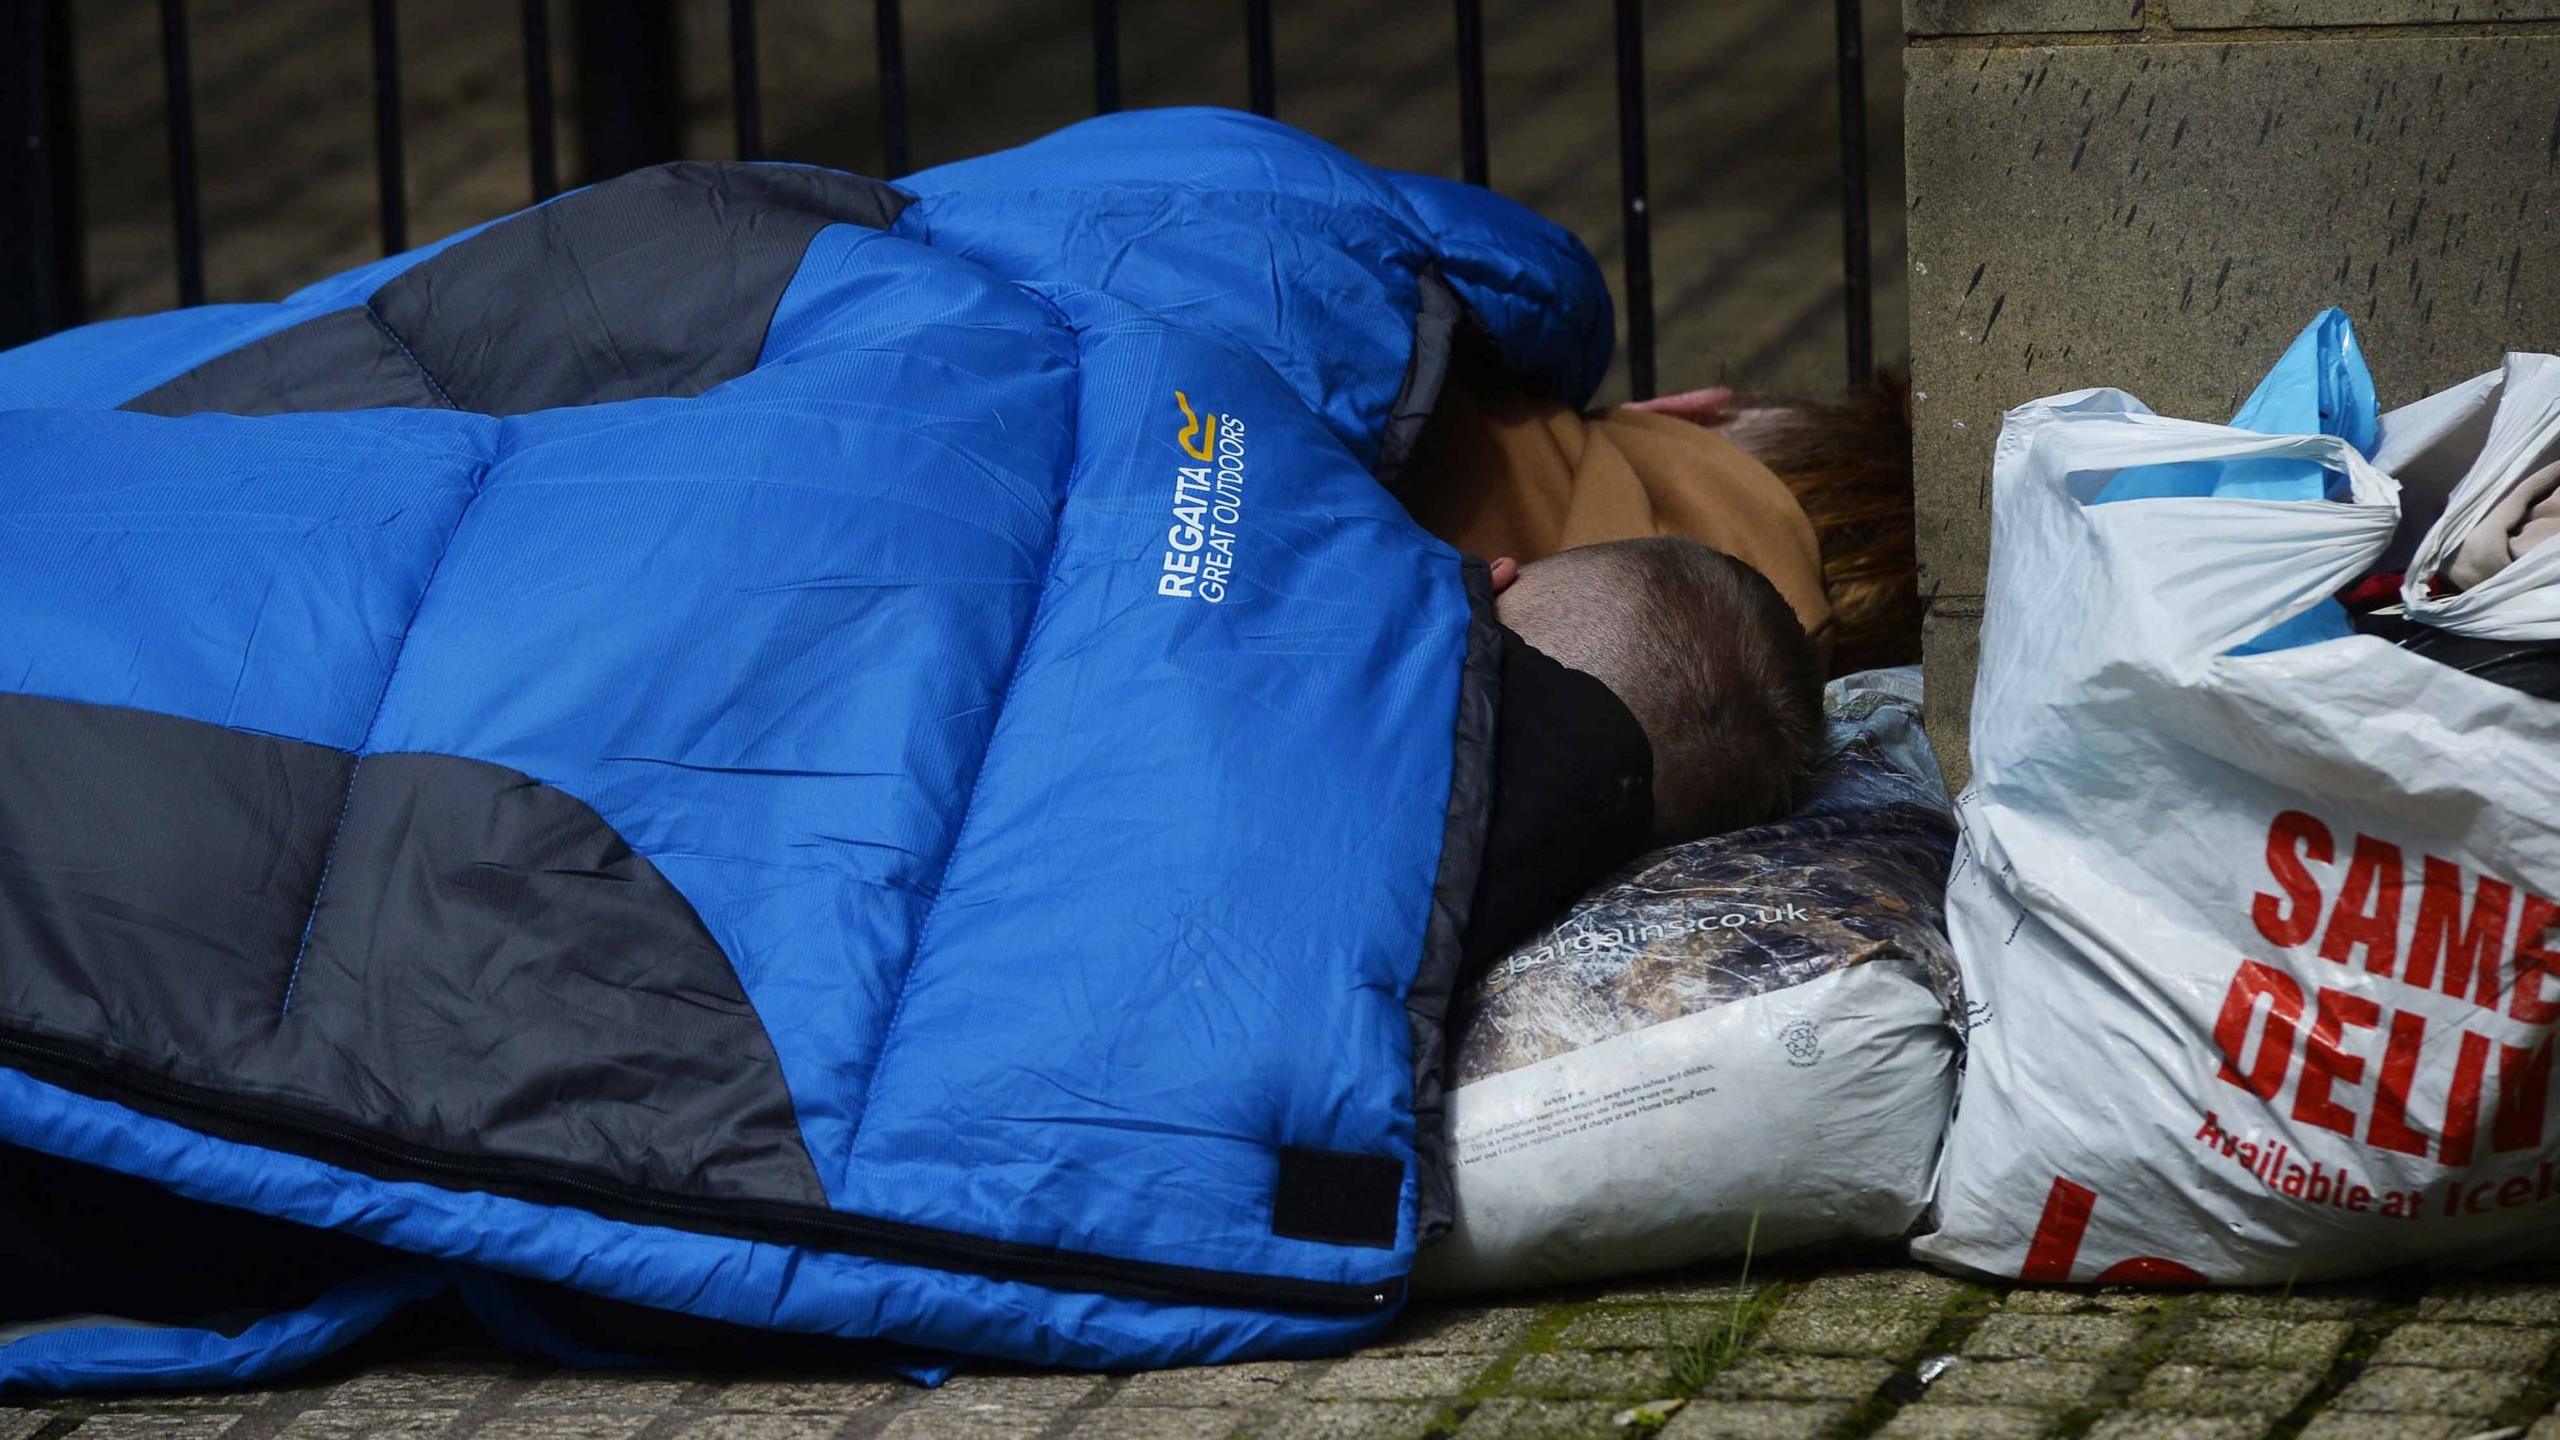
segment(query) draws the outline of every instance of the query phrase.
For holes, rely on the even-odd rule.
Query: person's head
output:
[[[1630,408],[1668,414],[1716,429],[1775,473],[1802,505],[1817,534],[1827,598],[1833,613],[1831,670],[1837,674],[1918,661],[1923,607],[1916,578],[1910,390],[1906,378],[1890,372],[1867,384],[1828,396],[1793,396],[1716,387],[1640,402]]]
[[[1497,575],[1499,619],[1555,661],[1600,680],[1625,703],[1647,735],[1654,753],[1654,842],[1669,844],[1776,819],[1793,810],[1805,796],[1823,744],[1820,665],[1790,606],[1764,576],[1726,555],[1686,539],[1655,537],[1576,547]]]

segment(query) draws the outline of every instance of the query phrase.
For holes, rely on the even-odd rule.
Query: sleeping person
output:
[[[1576,547],[1522,565],[1505,558],[1494,569],[1503,641],[1489,839],[1466,930],[1465,957],[1469,972],[1498,958],[1534,928],[1555,918],[1595,882],[1644,851],[1779,818],[1799,804],[1822,752],[1821,672],[1815,649],[1787,601],[1766,577],[1729,555],[1683,537],[1642,537]]]
[[[890,1343],[920,1371],[947,1354],[1107,1370],[1336,1352],[1375,1337],[1403,1297],[1417,1248],[1451,1221],[1437,1059],[1453,974],[1645,847],[1777,812],[1794,799],[1818,717],[1806,594],[1744,538],[1585,530],[1469,549],[1513,558],[1496,599],[1377,484],[1408,410],[1424,300],[1474,316],[1526,388],[1586,397],[1606,364],[1606,287],[1571,237],[1487,190],[1376,169],[1258,117],[1163,110],[1112,115],[1016,150],[881,183],[801,166],[679,164],[624,176],[266,303],[112,322],[0,354],[0,1010],[0,1147],[121,1173],[167,1197],[186,1244],[222,1247],[215,1206],[371,1246],[354,1294],[224,1279],[205,1306],[0,1337],[0,1389],[239,1381],[297,1366],[440,1287],[541,1284],[706,1321]],[[1165,585],[1182,513],[1213,459],[1240,564],[1219,600]],[[127,1303],[83,1268],[52,1312]]]
[[[1585,413],[1519,382],[1494,355],[1463,345],[1399,496],[1424,527],[1463,551],[1526,561],[1579,546],[1640,536],[1679,535],[1726,553],[1767,578],[1785,598],[1835,675],[1917,661],[1921,604],[1914,579],[1910,428],[1905,389],[1889,380],[1822,397],[1757,394],[1716,387]]]
[[[1424,526],[1455,546],[1490,557],[1506,643],[1491,837],[1466,939],[1470,968],[1486,963],[1640,852],[1779,818],[1800,804],[1821,756],[1823,674],[1907,661],[1916,649],[1917,598],[1909,583],[1908,433],[1898,396],[1886,385],[1833,401],[1748,397],[1720,387],[1587,414],[1511,382],[1493,358],[1463,348],[1399,496]]]

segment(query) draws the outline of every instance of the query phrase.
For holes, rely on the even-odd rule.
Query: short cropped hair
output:
[[[1599,678],[1626,704],[1646,733],[1654,751],[1654,844],[1672,844],[1782,818],[1804,802],[1824,749],[1820,659],[1789,604],[1764,576],[1728,555],[1684,538],[1652,537],[1572,548],[1527,565],[1499,603],[1504,622],[1557,662]]]

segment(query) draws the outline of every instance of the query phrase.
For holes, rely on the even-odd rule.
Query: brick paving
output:
[[[1352,1357],[1101,1377],[1003,1369],[964,1373],[936,1391],[856,1373],[570,1373],[411,1334],[281,1388],[92,1401],[0,1401],[0,1440],[443,1440],[692,1440],[695,1436],[755,1440],[974,1440],[1536,1440],[1649,1435],[1665,1440],[2027,1440],[2560,1440],[2560,1270],[2494,1280],[2412,1277],[2283,1293],[2020,1289],[1969,1283],[1900,1264],[1804,1265],[1717,1270],[1487,1304],[1417,1306],[1382,1343]]]

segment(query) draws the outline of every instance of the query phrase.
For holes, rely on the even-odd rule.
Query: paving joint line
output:
[[[2180,1340],[2195,1329],[2202,1313],[2189,1295],[2169,1299],[2146,1315],[2133,1343],[2110,1361],[2090,1394],[2057,1418],[2053,1432],[2055,1440],[2080,1440],[2106,1416],[2124,1409],[2127,1401]]]
[[[1850,1411],[1832,1431],[1834,1440],[1862,1440],[1882,1429],[1901,1409],[1922,1399],[1930,1382],[1921,1380],[1918,1367],[1937,1356],[1959,1357],[1963,1344],[1979,1326],[2002,1307],[2008,1292],[1977,1284],[1969,1284],[1946,1302],[1934,1327],[1909,1358]]]
[[[454,1437],[467,1437],[504,1415],[533,1390],[543,1377],[553,1372],[547,1367],[531,1364],[519,1364],[509,1368],[509,1372],[472,1400],[462,1405],[443,1434]],[[329,1392],[325,1390],[316,1395],[313,1409],[326,1399]]]
[[[1085,1415],[1102,1408],[1129,1383],[1127,1376],[1105,1375],[1102,1383],[1093,1387],[1087,1394],[1060,1410],[1038,1433],[1039,1440],[1061,1440],[1075,1429],[1078,1421]]]
[[[1563,1302],[1537,1318],[1517,1342],[1487,1363],[1458,1397],[1444,1402],[1422,1433],[1424,1440],[1446,1440],[1460,1429],[1475,1409],[1488,1399],[1502,1397],[1519,1366],[1532,1355],[1552,1352],[1554,1342],[1573,1321],[1596,1308],[1596,1301]]]
[[[670,1440],[688,1423],[715,1413],[718,1399],[729,1387],[724,1381],[701,1379],[692,1383],[684,1393],[633,1434],[630,1440]]]
[[[1914,51],[1959,51],[2109,47],[2125,48],[2446,39],[2527,39],[2560,36],[2560,19],[2518,19],[2501,21],[2454,21],[2383,23],[2328,26],[2257,26],[2210,29],[2166,27],[2104,31],[2035,31],[1905,36],[1905,48]]]
[[[2408,1293],[2368,1315],[2354,1319],[2351,1333],[2309,1394],[2265,1430],[2265,1440],[2293,1440],[2335,1399],[2365,1372],[2371,1359],[2388,1335],[2418,1314],[2419,1295]]]
[[[2533,1382],[2522,1395],[2501,1410],[2495,1423],[2499,1425],[2526,1426],[2546,1414],[2560,1413],[2560,1346],[2556,1346],[2537,1371]],[[2534,1327],[2542,1333],[2549,1333],[2548,1327]]]

